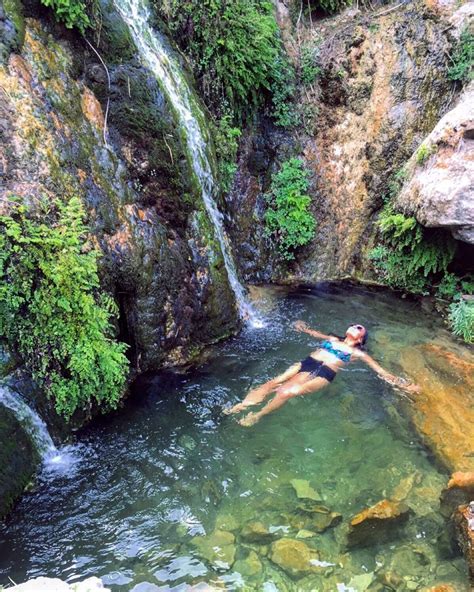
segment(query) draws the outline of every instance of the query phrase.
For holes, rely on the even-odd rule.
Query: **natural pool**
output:
[[[448,476],[432,459],[406,421],[400,396],[361,363],[349,365],[323,393],[297,398],[252,428],[244,428],[219,412],[224,405],[240,400],[249,388],[273,376],[314,349],[317,340],[291,330],[292,321],[302,319],[319,330],[342,334],[348,324],[358,322],[370,328],[369,352],[390,371],[399,372],[398,355],[405,346],[433,342],[456,346],[437,318],[423,313],[418,305],[384,293],[343,286],[324,286],[295,290],[273,289],[260,292],[260,308],[268,323],[264,330],[246,329],[237,338],[214,347],[205,365],[185,374],[163,374],[143,383],[123,410],[80,433],[75,451],[76,461],[67,473],[42,473],[36,488],[26,495],[0,531],[0,585],[43,575],[75,581],[90,575],[100,576],[113,591],[187,590],[187,584],[206,582],[218,589],[280,591],[416,590],[440,582],[450,582],[458,592],[468,590],[466,564],[449,546],[437,498]],[[398,538],[365,547],[346,548],[345,526],[354,514],[386,497],[404,499],[412,511]],[[290,549],[277,557],[272,542],[292,538],[305,545],[312,558],[311,571],[301,572]],[[323,532],[325,517],[321,505],[342,516]],[[294,485],[308,491],[320,500],[298,499]]]

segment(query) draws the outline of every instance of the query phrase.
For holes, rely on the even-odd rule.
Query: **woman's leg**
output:
[[[229,414],[240,412],[250,406],[256,405],[262,402],[283,383],[289,380],[297,375],[301,367],[301,363],[299,362],[290,367],[282,374],[254,389],[250,390],[242,402],[223,412]]]
[[[239,421],[240,424],[244,426],[251,426],[258,422],[260,418],[278,409],[286,403],[290,399],[299,396],[318,391],[328,385],[329,383],[325,378],[317,377],[300,384],[296,383],[283,385],[277,389],[276,396],[257,413],[250,413]]]

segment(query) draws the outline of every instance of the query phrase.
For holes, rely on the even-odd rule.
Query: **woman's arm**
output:
[[[304,332],[314,337],[322,339],[334,340],[337,339],[333,336],[327,335],[318,331],[311,329],[307,326],[305,322],[298,320],[293,325],[295,330],[300,332]]]
[[[420,392],[420,387],[410,382],[403,378],[395,376],[387,371],[371,357],[364,352],[358,352],[357,357],[363,361],[371,368],[376,372],[379,377],[389,384],[393,386],[397,386],[406,390],[410,392]]]

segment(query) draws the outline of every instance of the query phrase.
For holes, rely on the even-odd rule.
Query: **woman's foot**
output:
[[[249,406],[243,403],[239,403],[230,408],[226,408],[222,410],[223,414],[228,415],[238,413],[245,410],[245,409]]]
[[[249,427],[255,424],[259,421],[260,417],[258,413],[250,412],[252,413],[247,414],[245,417],[238,421],[239,424],[246,427]]]

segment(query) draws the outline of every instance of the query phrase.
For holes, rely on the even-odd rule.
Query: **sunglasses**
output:
[[[360,331],[365,329],[362,325],[356,324],[355,325],[351,325],[351,327],[353,327]]]

